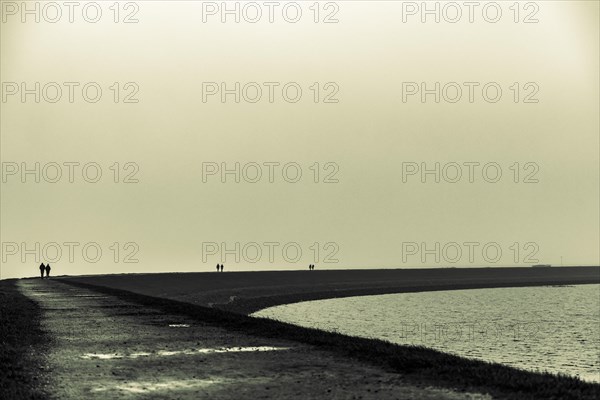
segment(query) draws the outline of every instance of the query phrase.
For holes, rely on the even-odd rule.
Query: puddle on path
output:
[[[97,387],[91,390],[94,392],[102,392],[112,390],[116,390],[130,393],[141,394],[158,391],[171,390],[181,390],[201,388],[224,382],[226,380],[214,378],[216,379],[210,379],[174,380],[163,382],[133,382],[120,384],[110,387]]]
[[[87,353],[79,357],[85,359],[98,359],[102,360],[117,359],[134,359],[142,357],[147,357],[156,356],[161,357],[179,355],[192,355],[203,354],[226,353],[252,352],[281,351],[289,350],[290,347],[255,346],[257,347],[240,347],[218,348],[205,348],[185,350],[177,350],[171,351],[161,350],[157,352],[140,352],[128,354],[111,353],[110,354]]]

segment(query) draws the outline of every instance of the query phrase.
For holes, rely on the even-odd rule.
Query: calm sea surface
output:
[[[276,319],[303,326],[335,331],[349,335],[383,339],[400,344],[422,345],[466,357],[502,363],[518,368],[573,375],[589,381],[600,382],[600,285],[578,285],[516,288],[481,289],[365,296],[305,302],[274,307],[259,311],[252,315]]]

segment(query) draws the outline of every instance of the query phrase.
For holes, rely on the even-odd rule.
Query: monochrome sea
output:
[[[397,344],[424,346],[465,357],[501,363],[522,369],[578,376],[585,381],[600,382],[600,284],[458,290],[351,297],[296,303],[267,308],[252,315],[270,318],[303,326],[338,332],[349,335],[386,340]]]

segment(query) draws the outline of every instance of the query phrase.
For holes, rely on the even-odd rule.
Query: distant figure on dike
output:
[[[216,271],[219,272],[220,270],[220,266],[218,263],[216,266]]]
[[[47,264],[45,267],[46,277],[49,278],[50,274],[51,268],[50,264]]]
[[[221,264],[220,269],[221,272],[223,272],[224,266],[225,265]]]
[[[42,280],[44,277],[45,266],[44,263],[41,263],[39,267],[41,278]]]

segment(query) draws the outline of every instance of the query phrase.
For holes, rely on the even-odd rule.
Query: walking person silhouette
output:
[[[217,272],[221,271],[220,270],[220,266],[218,263],[216,267]]]
[[[51,268],[50,264],[47,264],[45,268],[46,276],[48,279],[50,275]]]
[[[45,266],[44,263],[41,263],[39,267],[41,278],[42,280],[44,277]]]
[[[224,266],[225,265],[221,264],[220,269],[221,272],[223,272]]]

